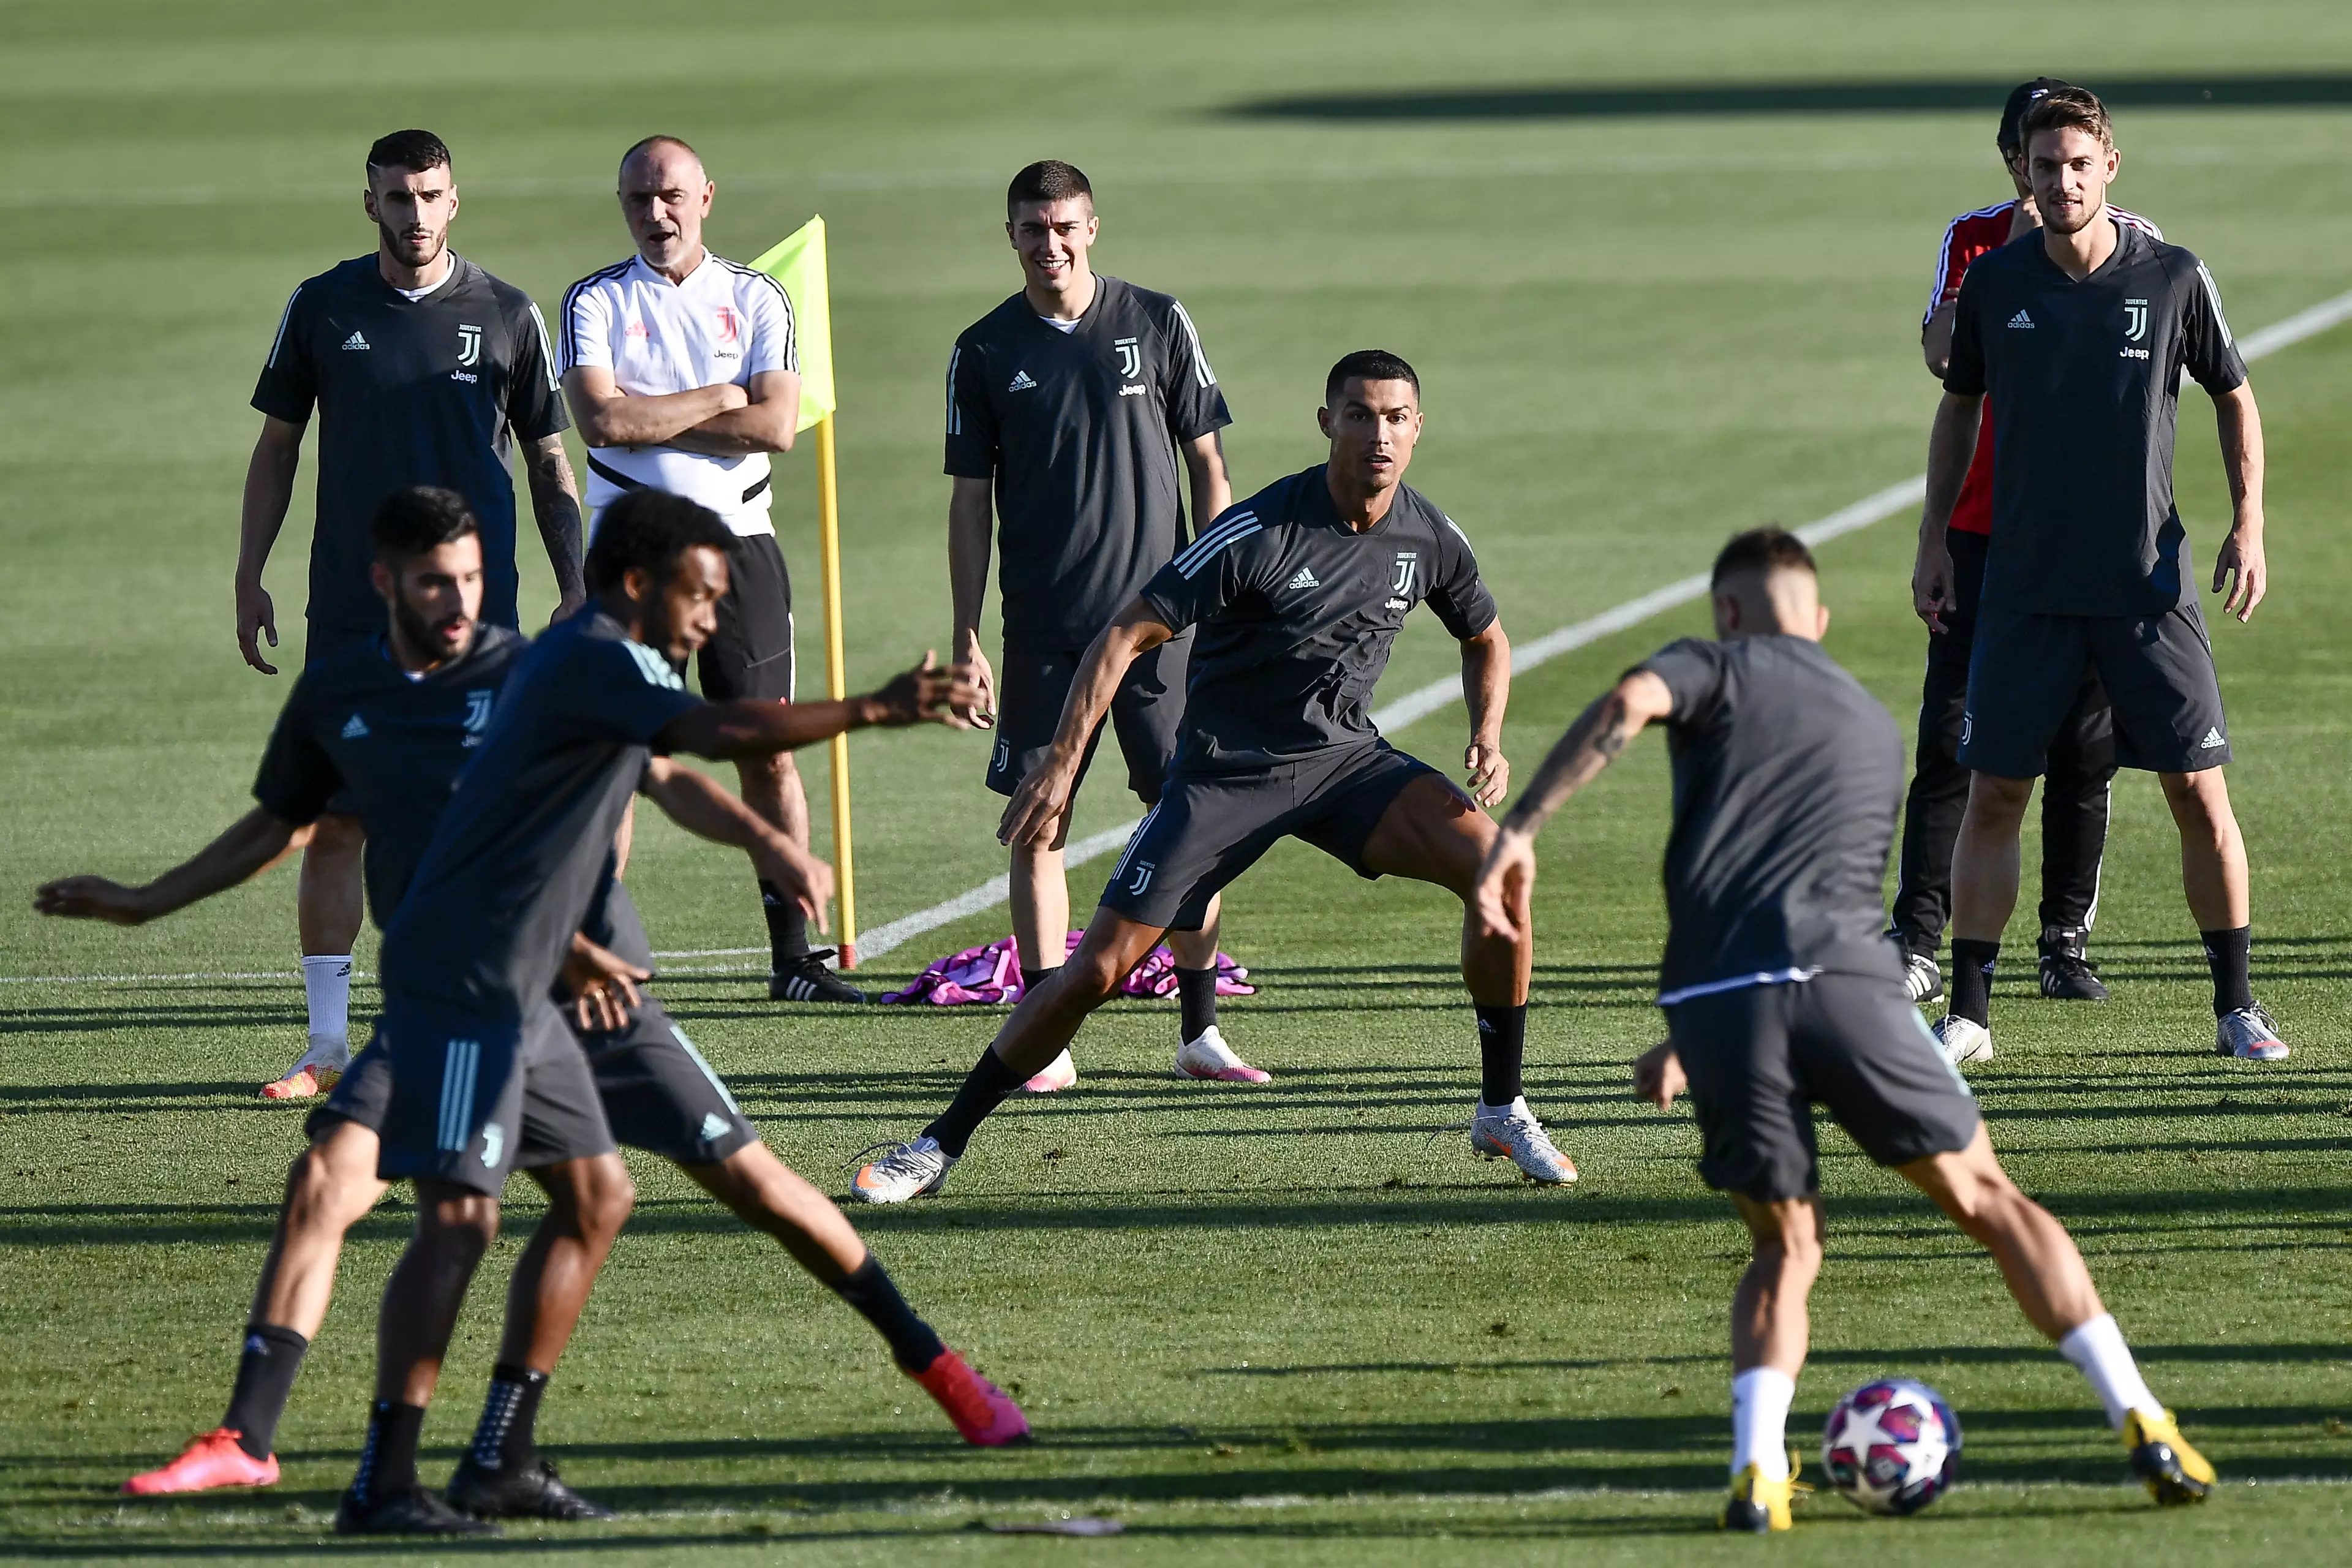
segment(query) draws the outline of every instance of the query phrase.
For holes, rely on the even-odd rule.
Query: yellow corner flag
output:
[[[797,431],[815,428],[822,587],[826,620],[826,681],[828,697],[838,701],[845,696],[835,419],[836,402],[830,324],[825,225],[820,215],[757,258],[752,268],[775,279],[784,289],[793,308],[798,343],[802,393]],[[838,946],[841,968],[856,967],[856,915],[851,829],[849,762],[846,736],[835,736],[830,743],[835,865],[839,918]]]
[[[830,326],[825,223],[819,215],[753,261],[752,268],[775,279],[784,289],[793,307],[798,342],[802,395],[797,430],[805,431],[834,414],[836,405]]]

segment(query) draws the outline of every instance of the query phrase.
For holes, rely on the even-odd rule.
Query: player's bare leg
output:
[[[262,1090],[267,1099],[304,1099],[332,1088],[349,1059],[349,994],[353,949],[363,920],[363,827],[357,817],[328,814],[314,824],[303,850],[298,886],[298,923],[309,1017],[306,1050],[294,1067]]]
[[[805,916],[795,900],[763,879],[760,885],[772,945],[772,1000],[856,1002],[864,1001],[864,994],[823,964],[827,954],[811,949]],[[803,778],[789,752],[737,760],[740,798],[757,816],[777,828],[794,844],[805,850],[811,838],[810,816]]]
[[[2188,905],[2200,931],[2227,930],[2250,924],[2250,876],[2244,843],[2230,799],[2223,769],[2219,767],[2190,773],[2160,773],[2160,787],[2180,834],[2183,884]]]
[[[1991,1059],[1993,1050],[1990,1024],[1990,985],[2002,932],[2014,909],[2021,878],[2021,828],[2033,792],[2035,780],[2006,778],[1979,772],[1971,774],[1968,805],[1957,838],[1952,860],[1951,980],[1948,1015],[1934,1026],[1948,1060],[1957,1064]]]
[[[1751,1234],[1751,1258],[1734,1294],[1730,1321],[1733,1421],[1732,1493],[1724,1516],[1725,1528],[1760,1531],[1789,1529],[1796,1465],[1786,1443],[1786,1419],[1809,1349],[1809,1298],[1822,1259],[1818,1194],[1766,1202],[1734,1194],[1731,1199]]]
[[[1475,910],[1475,889],[1480,867],[1498,831],[1490,816],[1453,784],[1436,774],[1423,774],[1407,784],[1388,807],[1366,841],[1361,857],[1367,869],[1444,886],[1464,901],[1460,967],[1478,1017],[1482,1089],[1471,1125],[1471,1146],[1481,1156],[1511,1159],[1529,1179],[1550,1184],[1570,1184],[1578,1179],[1574,1164],[1552,1142],[1525,1101],[1522,1079],[1525,1021],[1532,960],[1532,926],[1524,907],[1517,912],[1515,935],[1486,931]]]
[[[998,1447],[1027,1436],[1027,1423],[1014,1401],[970,1368],[907,1303],[836,1205],[783,1163],[764,1142],[753,1142],[720,1162],[679,1165],[683,1172],[751,1227],[773,1237],[796,1261],[870,1321],[888,1342],[895,1363],[936,1400],[969,1443]]]
[[[344,1235],[379,1200],[388,1185],[375,1176],[378,1140],[373,1131],[340,1121],[293,1161],[273,1239],[255,1292],[228,1408],[219,1427],[195,1437],[170,1465],[130,1478],[121,1489],[131,1496],[273,1484],[278,1477],[273,1437],[305,1354],[326,1316]]]
[[[2132,1468],[2159,1504],[2201,1502],[2217,1479],[2211,1466],[2180,1436],[2171,1416],[2150,1394],[2111,1315],[2106,1311],[2071,1236],[2046,1210],[2017,1189],[2000,1164],[1981,1124],[1966,1149],[1900,1165],[1897,1172],[1926,1194],[1963,1229],[1993,1255],[2013,1296],[2027,1317],[2089,1380],[2130,1453]]]
[[[1064,850],[1069,822],[1065,813],[1050,843],[1022,843],[1012,846],[1009,885],[1014,939],[1023,971],[1024,994],[1045,984],[1062,964],[1068,951],[1069,906]],[[1074,1086],[1077,1079],[1074,1058],[1066,1047],[1024,1081],[1023,1088],[1031,1093],[1053,1093]]]

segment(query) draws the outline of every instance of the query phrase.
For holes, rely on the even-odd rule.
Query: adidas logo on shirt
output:
[[[341,345],[344,351],[368,351],[371,347],[362,331],[356,331]]]
[[[700,1140],[706,1143],[714,1142],[725,1135],[730,1129],[727,1121],[715,1112],[708,1112],[699,1127]]]
[[[1291,577],[1286,585],[1290,590],[1298,590],[1317,588],[1320,585],[1318,581],[1308,569],[1303,567]]]
[[[354,712],[341,730],[340,734],[343,740],[355,740],[368,736],[370,731],[361,716]]]
[[[1008,393],[1034,389],[1037,384],[1024,369],[1018,371],[1008,386]]]
[[[2006,323],[2011,330],[2034,330],[2035,324],[2026,310],[2021,309]]]
[[[2199,749],[2203,750],[2220,749],[2227,743],[2218,727],[2210,727],[2199,743]]]

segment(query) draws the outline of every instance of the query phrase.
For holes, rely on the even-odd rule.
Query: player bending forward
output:
[[[396,904],[525,643],[511,630],[478,623],[482,576],[478,529],[458,496],[423,488],[394,492],[374,519],[379,588],[391,608],[389,637],[314,665],[303,674],[273,737],[255,793],[262,804],[189,864],[142,888],[126,889],[97,878],[67,879],[41,889],[44,911],[136,925],[174,911],[251,876],[293,845],[331,796],[350,802],[367,833],[370,889],[380,922]],[[1026,1430],[1016,1407],[968,1368],[907,1305],[835,1207],[776,1160],[716,1075],[650,994],[614,995],[611,975],[641,978],[651,964],[649,944],[617,880],[576,946],[595,963],[573,967],[586,992],[578,1031],[616,1139],[667,1158],[754,1227],[766,1231],[885,1333],[898,1363],[938,1398],[970,1441],[1007,1442]],[[133,1495],[275,1482],[274,1436],[305,1352],[324,1317],[343,1235],[385,1192],[375,1172],[390,1068],[381,1046],[362,1053],[330,1103],[311,1115],[312,1144],[294,1163],[280,1222],[258,1287],[226,1417],[167,1466],[125,1483]],[[605,1511],[572,1493],[537,1457],[532,1426],[549,1373],[530,1353],[539,1325],[577,1315],[560,1268],[545,1267],[574,1220],[569,1215],[536,1234],[511,1295],[506,1342],[477,1435],[451,1495],[469,1513],[593,1519]],[[649,767],[646,793],[694,832],[750,849],[756,863],[822,906],[827,873],[701,774],[658,761]],[[626,1181],[578,1192],[556,1177],[558,1203],[615,1230],[628,1210]]]
[[[1369,879],[1391,873],[1444,886],[1465,900],[1461,966],[1476,1011],[1483,1082],[1470,1138],[1478,1154],[1511,1158],[1530,1179],[1559,1185],[1577,1178],[1522,1098],[1521,1069],[1531,938],[1476,930],[1467,901],[1496,827],[1479,806],[1503,798],[1508,769],[1498,745],[1509,679],[1509,647],[1467,541],[1443,512],[1402,482],[1423,421],[1416,374],[1392,353],[1360,350],[1333,366],[1318,419],[1329,443],[1328,462],[1287,478],[1228,510],[1151,580],[1087,649],[1051,749],[1024,779],[1003,817],[1007,844],[1037,843],[1054,834],[1095,731],[1133,659],[1196,625],[1181,742],[1159,798],[1119,859],[1080,945],[1053,978],[1024,998],[943,1116],[856,1173],[851,1194],[867,1203],[898,1203],[939,1190],[982,1119],[1060,1052],[1168,930],[1197,930],[1221,890],[1286,835],[1321,847]],[[1465,761],[1472,795],[1385,742],[1369,719],[1368,702],[1408,611],[1425,599],[1460,645],[1472,729]]]
[[[1524,935],[1535,869],[1534,839],[1550,816],[1654,721],[1669,729],[1675,807],[1664,869],[1670,928],[1659,984],[1670,1037],[1635,1064],[1636,1091],[1664,1110],[1687,1087],[1704,1135],[1703,1179],[1729,1195],[1751,1231],[1755,1251],[1732,1305],[1734,1476],[1723,1526],[1754,1531],[1788,1529],[1796,1461],[1784,1444],[1784,1423],[1808,1349],[1807,1298],[1822,1261],[1818,1173],[1810,1104],[1822,1102],[1867,1154],[1918,1186],[1993,1256],[2025,1314],[2089,1380],[2130,1452],[2130,1465],[2160,1504],[2202,1501],[2216,1477],[2149,1393],[2067,1232],[2011,1183],[1993,1154],[1976,1102],[1906,996],[1898,953],[1878,936],[1881,883],[1902,795],[1904,752],[1892,717],[1818,646],[1827,623],[1809,552],[1793,535],[1768,528],[1734,537],[1712,568],[1715,643],[1688,638],[1662,649],[1586,710],[1546,760],[1531,789],[1505,819],[1476,887],[1478,917],[1495,936]]]

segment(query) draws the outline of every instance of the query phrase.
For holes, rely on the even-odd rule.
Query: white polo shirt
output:
[[[776,279],[706,251],[704,260],[680,283],[673,283],[636,256],[592,274],[568,290],[562,315],[561,361],[563,373],[581,365],[608,367],[623,394],[657,396],[724,383],[745,384],[756,374],[777,370],[799,372],[795,324],[790,300]],[[660,446],[592,448],[586,502],[596,511],[631,488],[652,488],[688,497],[716,511],[737,535],[772,534],[769,455],[762,452],[723,458]]]

